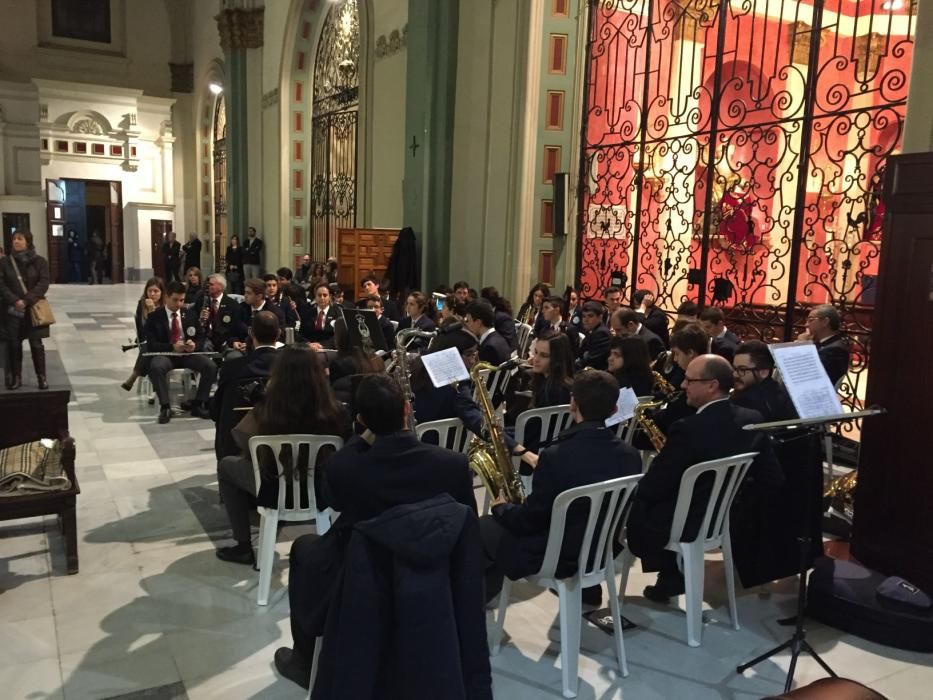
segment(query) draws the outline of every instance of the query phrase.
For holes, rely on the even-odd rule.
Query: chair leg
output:
[[[506,577],[503,581],[499,596],[499,602],[492,635],[491,644],[491,655],[496,655],[499,653],[504,630],[504,620],[509,601],[512,584],[512,581]]]
[[[278,511],[271,510],[263,513],[260,524],[259,549],[257,560],[259,568],[258,605],[263,606],[267,605],[271,586],[271,582],[277,533]]]
[[[729,523],[728,519],[724,525],[724,533],[722,546],[725,581],[731,620],[733,628],[736,630],[740,629],[738,618],[735,588],[735,578],[733,558],[731,546],[731,538],[729,532]]]
[[[621,611],[622,605],[622,601],[616,590],[614,560],[609,556],[606,568],[606,581],[611,613],[612,611],[614,634],[616,645],[616,652],[620,672],[624,678],[629,675],[625,653],[621,620],[622,616]],[[620,595],[624,598],[624,589]]]
[[[680,547],[683,557],[683,572],[685,580],[687,629],[687,644],[692,647],[700,647],[702,638],[702,615],[704,580],[704,554],[701,543],[682,543]]]
[[[318,669],[319,658],[321,651],[321,647],[323,643],[323,637],[317,637],[315,642],[311,667],[311,672],[308,692],[306,696],[307,700],[311,700],[315,680]]]
[[[565,581],[558,581],[560,633],[561,645],[561,658],[563,689],[563,695],[567,698],[573,698],[577,696],[578,684],[578,666],[582,618],[582,590],[578,579],[574,577]]]
[[[624,599],[627,587],[627,582],[630,570],[634,563],[635,557],[626,544],[626,547],[622,554],[621,565],[621,578],[619,590],[619,595]]]
[[[66,561],[66,569],[68,574],[77,574],[79,569],[78,558],[78,550],[76,520],[76,507],[72,505],[64,510],[60,515],[61,519],[61,528],[65,543]]]
[[[488,490],[484,489],[484,502],[483,504],[482,515],[488,515],[490,511],[490,496]]]

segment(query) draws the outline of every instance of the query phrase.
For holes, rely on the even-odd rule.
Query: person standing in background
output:
[[[169,231],[166,240],[162,246],[162,252],[165,270],[165,280],[166,284],[172,281],[180,281],[179,270],[181,251],[181,247],[176,239],[176,235],[173,231]]]
[[[86,257],[89,269],[90,279],[90,283],[94,284],[96,279],[97,284],[102,284],[102,278],[104,255],[104,243],[97,231],[94,231],[87,244]]]
[[[188,240],[183,247],[185,258],[184,265],[185,269],[196,268],[201,269],[200,259],[201,255],[201,243],[196,233],[192,232],[189,236]]]
[[[68,253],[69,275],[69,282],[80,283],[86,281],[87,277],[83,274],[84,256],[84,251],[77,233],[74,229],[70,229],[68,235],[67,247]]]
[[[245,279],[254,279],[261,278],[261,264],[263,245],[263,241],[257,237],[257,233],[255,227],[248,227],[248,236],[243,247],[243,266],[245,275]]]
[[[225,260],[225,270],[227,279],[229,283],[230,291],[235,294],[244,294],[243,263],[243,249],[239,242],[239,238],[236,234],[230,237],[230,243],[226,249]]]

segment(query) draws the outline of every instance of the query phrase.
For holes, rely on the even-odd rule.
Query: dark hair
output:
[[[681,303],[677,308],[676,314],[696,317],[699,312],[699,306],[695,302],[687,300]]]
[[[186,291],[185,286],[180,282],[176,280],[173,280],[166,285],[165,290],[165,295],[170,296],[176,294],[180,294],[184,295]]]
[[[188,276],[192,271],[196,273],[199,281],[196,286],[202,286],[204,283],[204,277],[199,267],[193,266],[187,268],[184,275],[186,281]]]
[[[323,287],[327,288],[329,292],[333,290],[330,289],[330,285],[325,282],[317,282],[313,287],[312,292],[312,296],[316,296],[316,293],[319,288]]]
[[[682,329],[674,332],[670,338],[671,349],[676,348],[685,353],[693,353],[698,356],[706,353],[708,349],[709,337],[703,329],[697,323],[689,323]]]
[[[616,336],[611,339],[610,344],[610,349],[616,349],[620,352],[623,362],[623,368],[627,373],[631,372],[638,373],[651,371],[650,366],[651,362],[646,342],[641,337],[633,336]]]
[[[383,301],[381,297],[377,295],[370,295],[365,298],[366,303],[380,304],[379,305],[384,307]]]
[[[261,279],[265,282],[269,281],[273,281],[278,282],[278,276],[274,274],[270,273],[269,273],[262,275]]]
[[[354,405],[364,424],[376,435],[385,435],[400,431],[404,424],[404,408],[405,398],[397,382],[386,374],[371,374],[361,379],[355,393]]]
[[[716,381],[721,392],[726,394],[733,388],[734,376],[732,366],[723,358],[717,355],[704,355],[703,374],[703,378]]]
[[[475,319],[480,321],[486,328],[493,328],[495,324],[495,317],[494,310],[490,302],[484,299],[479,299],[468,304],[465,313]]]
[[[257,342],[264,345],[272,345],[277,341],[280,334],[278,319],[274,313],[270,311],[264,310],[253,315],[251,322],[252,335]]]
[[[470,289],[469,283],[465,281],[461,280],[454,283],[453,288],[454,293],[459,289],[464,288],[468,290]]]
[[[487,300],[493,306],[494,310],[504,312],[512,316],[513,314],[512,306],[508,299],[504,298],[494,286],[488,286],[481,289],[480,297]]]
[[[652,294],[651,290],[645,289],[638,289],[633,295],[632,300],[634,305],[641,305],[642,302],[645,296]]]
[[[309,273],[309,277],[318,278],[324,277],[325,273],[325,268],[323,264],[319,262],[312,262],[310,268]]]
[[[265,296],[266,289],[263,280],[254,278],[245,281],[244,288],[252,291],[255,295],[263,297]]]
[[[583,304],[581,313],[583,314],[590,313],[602,316],[604,308],[599,302],[592,301],[588,301]]]
[[[350,335],[345,318],[339,318],[334,321],[334,342],[338,358],[349,358],[354,366],[351,374],[370,374],[384,371],[385,367],[384,361],[376,355],[367,354],[361,347],[350,345]]]
[[[28,250],[34,250],[34,239],[33,235],[30,231],[26,230],[17,230],[11,235],[11,239],[18,235],[23,237],[26,242]]]
[[[753,364],[756,369],[763,369],[774,370],[775,363],[766,343],[760,340],[750,340],[742,343],[736,348],[734,355],[745,354],[749,355]]]
[[[461,329],[438,335],[424,354],[431,354],[455,347],[461,355],[478,346],[478,341],[472,334]],[[419,356],[412,364],[410,381],[412,389],[415,394],[429,387],[430,379]]]
[[[589,421],[602,421],[611,416],[619,398],[619,386],[617,380],[607,372],[599,370],[589,370],[578,373],[574,378],[572,388],[572,394],[578,409],[584,420]]]
[[[530,290],[526,300],[526,305],[533,305],[533,301],[534,295],[537,291],[541,291],[543,293],[543,297],[546,298],[551,295],[549,285],[542,283],[537,283]]]
[[[426,313],[427,307],[427,299],[423,293],[419,291],[412,291],[408,293],[407,298],[413,298],[416,304],[422,313]]]
[[[140,302],[144,302],[147,297],[147,293],[150,288],[154,286],[160,289],[163,297],[165,296],[165,284],[161,277],[155,276],[148,279],[145,284],[140,298]]]
[[[615,285],[610,285],[604,289],[603,297],[608,297],[610,294],[619,293],[622,291],[620,287]]]
[[[706,321],[717,325],[723,322],[724,318],[724,314],[720,308],[711,306],[706,308],[700,313],[699,318],[700,321]]]
[[[366,275],[361,279],[360,283],[360,287],[363,287],[367,282],[371,282],[379,286],[378,280],[372,275]]]
[[[574,356],[569,338],[564,333],[551,330],[543,333],[535,341],[549,342],[549,372],[547,376],[536,374],[532,375],[531,384],[532,395],[537,397],[541,384],[545,386],[546,393],[550,394],[550,387],[564,385],[569,387],[572,382],[574,373]]]
[[[279,278],[283,278],[290,281],[293,277],[293,273],[291,269],[287,267],[281,267],[276,270],[276,274]]]
[[[828,320],[830,329],[836,331],[840,330],[841,326],[841,319],[838,310],[830,304],[822,304],[812,308],[812,312],[819,318],[823,318]]]
[[[230,239],[230,244],[231,246],[233,242],[235,239],[238,245],[239,243],[239,239],[238,235],[234,234],[233,234]]]
[[[566,316],[567,312],[567,305],[565,301],[560,297],[551,295],[543,300],[542,307],[545,302],[550,305],[559,309],[562,318]]]
[[[641,320],[638,314],[633,309],[624,307],[616,310],[613,314],[613,318],[617,320],[623,327],[627,327],[631,323],[639,324]]]

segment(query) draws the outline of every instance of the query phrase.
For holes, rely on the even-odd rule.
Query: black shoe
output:
[[[274,664],[279,674],[295,683],[304,689],[309,689],[311,672],[311,664],[306,661],[293,649],[286,647],[279,647],[274,654]]]
[[[184,411],[190,411],[196,404],[193,400],[183,400],[179,405],[180,409]]]
[[[40,390],[48,390],[49,386],[46,377],[43,375],[37,375],[37,385]]]
[[[190,409],[191,415],[198,418],[205,419],[210,419],[210,413],[202,404],[198,403],[193,403]]]
[[[255,557],[252,548],[239,545],[219,548],[216,551],[217,558],[223,561],[251,566],[255,566]]]
[[[671,598],[683,594],[685,591],[684,579],[680,576],[667,575],[662,577],[660,574],[655,585],[646,586],[643,592],[643,596],[650,601],[662,604],[668,604]]]
[[[170,406],[162,406],[159,413],[158,422],[160,424],[167,424],[171,420],[172,412]]]

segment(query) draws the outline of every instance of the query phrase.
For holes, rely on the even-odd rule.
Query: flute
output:
[[[200,355],[216,357],[222,356],[222,353],[211,351],[200,351],[184,352],[166,351],[164,352],[148,352],[142,353],[142,357],[161,356],[175,356],[182,357],[194,355]]]

